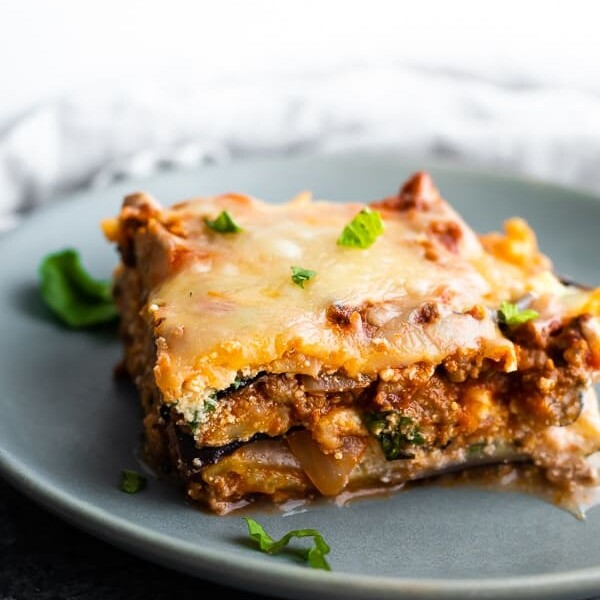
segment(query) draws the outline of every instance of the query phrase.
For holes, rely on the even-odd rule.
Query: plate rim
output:
[[[83,502],[51,485],[44,485],[43,480],[27,477],[27,467],[21,463],[21,473],[18,460],[8,461],[4,450],[0,448],[0,470],[7,481],[33,501],[74,526],[112,545],[155,563],[198,578],[204,578],[218,584],[261,594],[266,592],[259,584],[264,582],[256,578],[265,573],[265,561],[251,555],[242,557],[217,549],[206,551],[200,545],[145,528],[88,503]],[[566,592],[596,592],[600,585],[600,566],[548,574],[485,578],[425,578],[356,574],[343,571],[327,572],[283,561],[274,560],[268,563],[269,582],[277,588],[268,592],[269,597],[284,590],[289,597],[304,597],[307,591],[318,591],[321,598],[363,598],[366,592],[370,598],[386,598],[409,592],[414,598],[454,600],[471,597],[480,598],[515,599],[515,592],[524,592],[523,598],[539,599],[540,592],[547,598],[560,598]],[[225,581],[219,578],[227,566],[235,568],[239,582]],[[333,582],[341,587],[337,590],[320,587]],[[196,574],[191,568],[190,561],[205,561],[197,566]],[[172,552],[168,559],[154,548]],[[183,565],[175,561],[183,559]]]
[[[45,479],[39,478],[38,474],[0,445],[0,475],[30,499],[71,524],[113,545],[161,565],[223,585],[265,594],[260,577],[266,571],[264,558],[232,555],[225,550],[215,549],[207,550],[201,546],[136,524],[65,492]],[[398,577],[340,572],[324,572],[282,561],[268,562],[269,582],[273,588],[265,593],[269,595],[285,592],[288,597],[302,597],[309,591],[318,592],[322,598],[362,598],[366,592],[373,598],[392,598],[404,593],[416,598],[450,599],[472,597],[514,598],[516,592],[524,593],[522,597],[537,598],[543,592],[546,598],[560,598],[566,593],[588,594],[600,591],[600,566],[551,573],[485,578],[460,578]],[[395,160],[399,169],[415,162],[404,155],[386,151],[347,151],[323,154],[312,154],[288,157],[269,157],[233,160],[229,162],[188,169],[175,169],[126,180],[127,185],[150,187],[153,181],[211,170],[224,170],[241,165],[260,168],[315,160],[337,162],[350,159]],[[451,161],[422,160],[422,170],[442,171],[469,177],[485,178],[496,182],[525,184],[575,196],[581,201],[600,204],[600,194],[532,177],[484,168],[474,168]],[[0,249],[5,241],[22,234],[65,204],[90,200],[97,194],[107,194],[113,189],[124,186],[122,180],[100,188],[92,188],[59,196],[23,218],[13,229],[0,233]],[[224,581],[220,578],[226,566],[235,567],[237,581]],[[195,573],[191,568],[192,561],[202,561]],[[164,552],[168,550],[173,560],[165,560]]]
[[[171,168],[155,172],[145,176],[135,176],[122,180],[116,180],[101,186],[92,185],[88,188],[57,194],[21,217],[15,226],[0,232],[0,242],[19,233],[25,227],[44,217],[47,212],[53,212],[58,206],[73,202],[83,201],[89,196],[106,193],[127,183],[139,191],[150,187],[154,181],[208,171],[221,170],[242,166],[259,168],[269,165],[309,162],[316,160],[335,162],[349,160],[391,160],[398,163],[399,168],[421,164],[420,170],[427,172],[431,170],[494,180],[508,183],[512,182],[561,193],[575,195],[580,200],[592,203],[600,203],[600,189],[595,191],[545,179],[531,174],[512,172],[508,169],[466,165],[458,161],[441,159],[426,158],[422,160],[408,157],[404,154],[393,150],[366,150],[347,150],[273,157],[258,157],[234,159],[223,162],[199,165],[189,168]],[[269,198],[261,198],[266,201],[273,201]]]

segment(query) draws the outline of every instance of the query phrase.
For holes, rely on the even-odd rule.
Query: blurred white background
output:
[[[407,155],[448,159],[469,165],[507,170],[600,191],[600,5],[592,0],[499,2],[424,0],[417,2],[330,0],[293,2],[272,0],[200,2],[173,0],[168,2],[130,1],[22,0],[0,3],[0,227],[9,227],[26,211],[61,194],[86,185],[102,185],[116,177],[145,174],[159,168],[233,160],[255,155],[334,151],[339,149],[392,147]]]

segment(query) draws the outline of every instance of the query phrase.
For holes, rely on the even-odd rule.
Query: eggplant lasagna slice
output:
[[[285,204],[269,204],[237,193],[187,201],[165,209],[143,192],[126,197],[118,218],[103,222],[104,233],[121,251],[113,288],[120,313],[125,367],[139,389],[144,414],[145,454],[154,466],[176,472],[185,483],[188,497],[222,514],[261,497],[278,504],[287,500],[360,493],[483,462],[530,461],[555,486],[569,490],[596,483],[596,472],[585,458],[600,448],[600,422],[592,384],[600,369],[600,292],[563,283],[552,273],[550,261],[539,252],[534,233],[522,219],[508,220],[504,232],[477,236],[442,198],[426,173],[416,173],[394,196],[369,204],[313,201],[307,192]]]

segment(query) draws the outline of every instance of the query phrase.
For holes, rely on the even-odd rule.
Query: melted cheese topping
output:
[[[369,249],[342,247],[336,242],[344,228],[365,205],[359,203],[312,202],[307,192],[288,204],[272,205],[238,194],[193,200],[164,209],[144,193],[127,196],[118,219],[102,223],[108,239],[119,243],[126,269],[131,267],[147,300],[140,314],[146,320],[156,346],[155,381],[166,403],[175,403],[188,420],[197,420],[212,393],[228,388],[238,377],[251,377],[260,372],[318,375],[339,371],[350,377],[388,375],[394,368],[421,361],[436,366],[449,356],[474,361],[490,359],[506,372],[516,369],[515,347],[499,330],[495,317],[500,301],[519,302],[521,308],[532,308],[539,313],[538,326],[585,313],[597,316],[584,326],[595,365],[600,363],[600,302],[600,290],[588,291],[564,285],[552,274],[550,261],[539,252],[533,231],[520,218],[507,221],[504,234],[493,233],[478,237],[439,195],[428,178],[422,174],[412,178],[397,195],[378,203],[385,230]],[[215,218],[225,209],[244,230],[225,234],[212,231],[204,221]],[[317,272],[302,288],[292,281],[292,266]]]
[[[162,221],[182,225],[186,236],[175,241],[180,250],[184,247],[189,258],[152,291],[147,306],[154,320],[159,352],[155,378],[167,401],[179,401],[178,408],[187,413],[212,391],[229,387],[237,375],[250,376],[260,371],[316,374],[343,369],[351,378],[363,373],[374,375],[383,370],[421,361],[437,364],[452,353],[475,351],[501,363],[507,371],[516,368],[512,343],[502,336],[486,305],[491,304],[493,286],[464,255],[478,258],[483,252],[476,238],[443,202],[433,215],[459,223],[462,234],[457,254],[438,244],[435,261],[426,257],[427,221],[421,218],[406,219],[396,212],[383,211],[384,232],[369,249],[344,248],[336,243],[344,227],[364,205],[317,202],[273,206],[239,196],[226,196],[213,199],[192,201],[166,212]],[[203,219],[214,218],[225,209],[244,230],[235,234],[221,234],[209,230]],[[291,280],[292,265],[316,271],[317,275],[301,288]],[[340,325],[329,320],[326,312],[333,304],[350,308],[348,323]],[[439,316],[429,322],[418,315],[424,303],[433,304]],[[468,312],[476,306],[484,308],[476,317]]]

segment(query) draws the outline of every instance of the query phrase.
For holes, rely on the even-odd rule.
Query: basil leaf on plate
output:
[[[317,529],[299,529],[290,531],[278,540],[273,540],[260,524],[252,518],[244,518],[247,524],[249,536],[258,543],[259,549],[263,552],[271,554],[275,554],[284,549],[293,538],[313,537],[313,544],[309,549],[304,551],[302,555],[310,567],[329,571],[332,569],[324,556],[330,552],[330,548],[323,536]]]
[[[73,328],[81,328],[109,322],[114,320],[119,316],[112,295],[112,286],[110,282],[95,279],[83,267],[79,254],[76,250],[70,248],[46,255],[39,265],[40,293],[45,303],[62,322]]]
[[[147,481],[145,477],[139,473],[135,471],[127,469],[123,469],[121,475],[120,490],[126,493],[134,494],[145,488]]]

